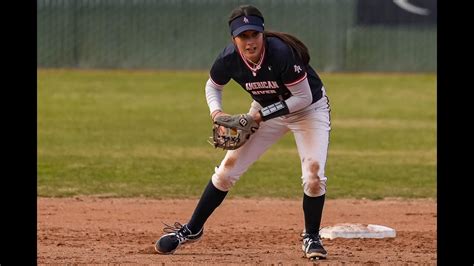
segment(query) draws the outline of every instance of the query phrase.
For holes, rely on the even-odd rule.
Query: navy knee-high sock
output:
[[[311,234],[318,234],[319,232],[322,217],[322,213],[325,199],[325,194],[321,196],[317,197],[310,197],[304,194],[303,199],[303,205],[305,224],[306,233]]]
[[[194,211],[190,220],[187,225],[191,232],[195,233],[199,232],[205,223],[208,218],[212,213],[222,202],[226,196],[228,192],[226,191],[222,191],[218,189],[213,185],[212,180],[210,180],[205,189]]]

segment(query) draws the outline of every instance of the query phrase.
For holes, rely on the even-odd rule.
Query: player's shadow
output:
[[[171,255],[174,256],[193,256],[212,255],[225,256],[229,256],[236,255],[228,252],[217,252],[219,251],[211,252],[188,252],[184,250],[181,250]],[[171,256],[169,255],[165,255],[157,253],[157,251],[153,248],[155,247],[146,247],[148,248],[141,249],[136,252],[136,253],[141,254],[153,254],[159,256]]]

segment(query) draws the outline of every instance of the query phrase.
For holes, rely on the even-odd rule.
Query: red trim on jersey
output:
[[[221,85],[215,82],[212,78],[212,77],[209,76],[209,80],[215,85],[219,87],[222,87],[226,84],[222,85]]]
[[[284,84],[286,87],[295,85],[299,83],[305,79],[307,78],[307,73],[305,72],[304,76],[301,78],[293,82],[288,84]]]

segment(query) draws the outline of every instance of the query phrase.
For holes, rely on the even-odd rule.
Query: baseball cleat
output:
[[[327,256],[327,252],[324,248],[322,244],[322,240],[318,234],[306,234],[303,236],[303,240],[302,249],[305,254],[306,257],[312,260],[319,259],[325,259]]]
[[[178,222],[174,222],[174,226],[172,226],[165,224],[166,227],[162,230],[167,233],[169,233],[164,235],[157,241],[155,245],[155,249],[158,253],[163,254],[172,254],[176,251],[179,246],[188,242],[193,242],[197,241],[202,237],[203,233],[203,227],[198,233],[194,234],[188,229],[187,224],[183,225]]]

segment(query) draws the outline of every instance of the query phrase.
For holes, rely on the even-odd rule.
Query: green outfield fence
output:
[[[382,0],[269,0],[249,1],[201,0],[37,0],[37,60],[39,68],[131,68],[164,69],[208,69],[217,55],[230,40],[227,24],[227,16],[233,8],[241,4],[253,4],[261,10],[265,17],[265,25],[267,29],[292,33],[306,43],[311,53],[311,63],[318,71],[377,71],[426,72],[437,71],[437,5],[435,0],[402,1]]]

